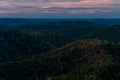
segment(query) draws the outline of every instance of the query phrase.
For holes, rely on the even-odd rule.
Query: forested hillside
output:
[[[26,24],[14,26],[5,26],[1,25],[0,28],[0,80],[119,80],[120,78],[120,25],[112,25],[98,24],[94,22],[84,21],[68,21],[65,20],[61,21],[37,23]]]
[[[32,24],[27,24],[19,27],[19,29],[26,30],[34,30],[34,31],[38,30],[42,30],[55,31],[62,34],[63,35],[68,38],[70,38],[74,40],[87,39],[99,39],[111,41],[116,41],[114,42],[118,41],[119,43],[120,39],[120,35],[117,34],[120,34],[120,25],[111,25],[113,26],[109,25],[99,24],[95,24],[94,22],[82,21],[64,21],[64,22],[48,23]]]
[[[32,55],[38,54],[49,51],[50,50],[54,48],[59,47],[69,42],[70,42],[70,40],[66,40],[68,39],[64,37],[58,33],[54,32],[46,31],[38,31],[34,32],[32,31],[28,31],[12,30],[0,30],[0,62],[9,61],[14,61],[19,60],[23,58],[28,57]]]
[[[0,74],[1,79],[10,80],[119,80],[120,76],[120,63],[119,65],[120,59],[120,43],[114,43],[106,41],[94,40],[81,40],[83,41],[79,41],[68,44],[62,47],[51,51],[47,53],[33,56],[30,58],[14,63],[13,62],[3,63],[0,64]]]

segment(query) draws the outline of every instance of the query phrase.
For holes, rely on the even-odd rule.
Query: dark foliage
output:
[[[43,23],[27,24],[22,26],[10,27],[1,25],[0,29],[0,80],[119,80],[120,78],[120,29],[120,25],[103,25],[93,23],[86,21],[76,21],[72,20],[74,21],[57,21],[45,23]],[[76,41],[76,40],[80,40],[81,41]]]
[[[28,57],[32,55],[38,54],[49,51],[50,50],[54,48],[59,47],[65,44],[71,40],[68,41],[66,38],[59,34],[55,32],[45,31],[38,31],[34,32],[32,31],[28,31],[12,30],[1,30],[0,33],[0,62],[9,61],[14,61],[19,60],[23,58]]]
[[[59,48],[55,50],[53,50],[45,54],[41,54],[39,55],[33,56],[30,58],[14,63],[13,62],[3,63],[0,64],[0,70],[1,78],[7,80],[40,80],[38,79],[47,80],[88,80],[119,80],[120,72],[120,67],[118,61],[114,58],[116,57],[115,54],[117,54],[119,50],[115,48],[113,47],[116,47],[112,45],[119,45],[119,49],[120,49],[120,44],[118,43],[111,43],[106,41],[92,40],[84,40],[75,42],[68,44],[66,45],[61,48]],[[117,50],[112,54],[110,50],[106,49],[111,45],[111,49]],[[103,47],[103,48],[101,47],[102,45]],[[109,46],[107,46],[108,44]]]
[[[40,29],[41,30],[55,31],[60,33],[66,37],[70,38],[74,40],[83,39],[98,39],[112,41],[119,42],[120,40],[120,35],[117,34],[120,34],[120,25],[116,25],[110,26],[106,25],[96,24],[86,21],[66,21],[64,22],[48,23],[32,24],[24,25],[20,27],[19,28],[19,29],[26,30],[35,30],[35,31]]]

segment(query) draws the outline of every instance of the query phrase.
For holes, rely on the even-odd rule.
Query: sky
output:
[[[0,0],[0,17],[3,18],[120,18],[120,0]]]

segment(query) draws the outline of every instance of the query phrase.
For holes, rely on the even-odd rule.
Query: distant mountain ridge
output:
[[[45,18],[0,18],[0,25],[9,26],[15,26],[27,24],[34,23],[50,22],[58,22],[66,20],[69,21],[87,21],[94,22],[98,24],[105,24],[109,25],[107,24],[111,25],[116,24],[120,24],[120,19],[118,18],[119,19],[115,18],[109,18],[111,19],[107,18],[109,19],[105,18],[82,18],[84,19],[80,18],[82,19],[78,18],[79,19],[75,18],[70,18],[72,19],[67,18],[69,19],[65,18],[67,19],[61,18],[62,19],[58,18],[52,18],[54,19],[50,18],[52,19],[47,18],[49,19]]]

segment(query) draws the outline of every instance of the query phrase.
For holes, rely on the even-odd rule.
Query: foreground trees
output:
[[[70,44],[68,44],[66,45],[61,48],[60,48],[53,50],[48,53],[41,54],[39,55],[33,56],[30,58],[14,63],[15,62],[1,63],[0,66],[0,77],[6,80],[35,80],[39,79],[46,80],[78,80],[82,79],[89,80],[118,80],[120,75],[120,66],[119,62],[120,58],[116,59],[117,56],[120,56],[120,55],[115,55],[120,52],[120,44],[118,43],[112,43],[107,41],[93,40],[83,40],[81,41],[74,42]],[[110,52],[112,51],[110,50],[115,50],[114,54]],[[110,46],[111,48],[109,48]]]

